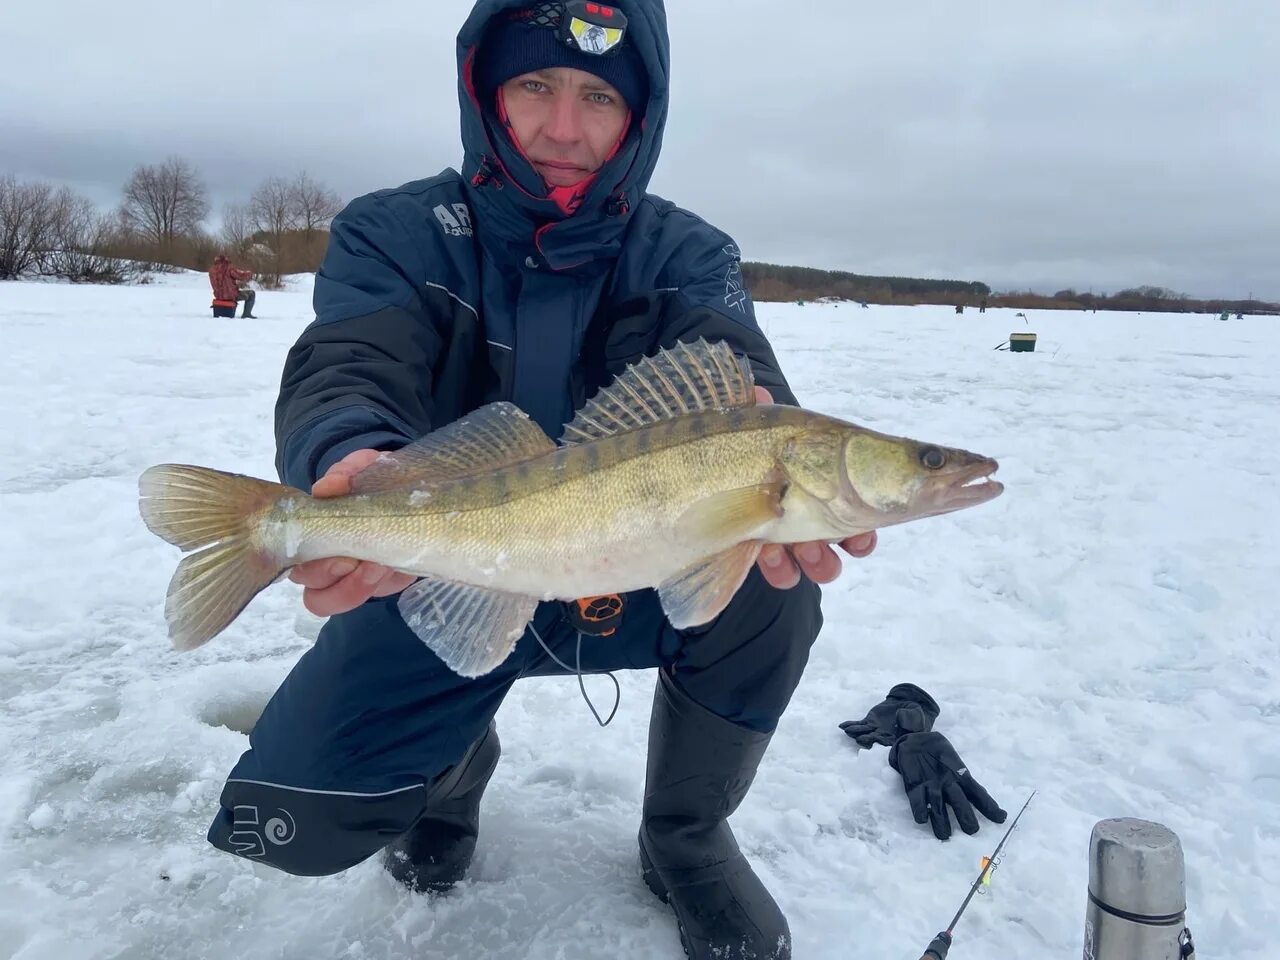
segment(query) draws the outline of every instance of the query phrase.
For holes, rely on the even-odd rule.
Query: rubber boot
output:
[[[685,953],[692,960],[790,960],[791,938],[786,918],[741,853],[727,821],[747,794],[772,735],[746,730],[704,709],[680,690],[665,670],[660,669],[650,725],[646,787],[639,841],[642,876],[652,891],[674,908]]]
[[[458,764],[443,773],[430,788],[425,811],[411,828],[383,850],[383,863],[391,875],[417,893],[444,892],[464,877],[473,857],[479,826],[479,810],[482,794],[496,767],[500,756],[500,743],[495,724],[490,723],[488,729],[468,750]]]

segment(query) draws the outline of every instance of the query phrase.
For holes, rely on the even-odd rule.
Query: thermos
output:
[[[1184,857],[1178,836],[1161,824],[1130,818],[1101,820],[1094,826],[1090,844],[1090,869],[1083,960],[1192,960],[1195,948],[1185,922],[1186,901]]]

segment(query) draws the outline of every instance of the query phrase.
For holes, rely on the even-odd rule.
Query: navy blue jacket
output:
[[[329,245],[314,286],[315,319],[288,354],[276,411],[277,468],[283,481],[305,490],[336,461],[358,448],[395,449],[487,402],[509,399],[557,439],[574,410],[629,363],[677,340],[724,339],[752,363],[758,383],[769,388],[779,402],[794,402],[742,283],[739,250],[731,238],[696,216],[645,191],[658,158],[668,107],[669,42],[662,0],[618,0],[631,23],[627,42],[636,44],[649,73],[650,101],[573,216],[565,217],[549,198],[539,175],[519,154],[487,105],[479,104],[470,78],[475,52],[486,25],[497,12],[528,0],[480,0],[457,37],[464,159],[461,169],[357,198],[333,221]]]

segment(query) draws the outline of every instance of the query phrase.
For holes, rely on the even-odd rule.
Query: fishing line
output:
[[[552,660],[565,670],[576,674],[578,685],[583,698],[597,722],[603,729],[613,720],[620,705],[620,683],[610,670],[585,671],[589,674],[596,675],[602,674],[608,677],[615,687],[615,703],[607,719],[603,720],[587,693],[583,679],[584,672],[581,666],[582,631],[577,632],[576,659],[576,668],[568,665],[557,656],[544,641],[531,621],[528,626],[535,638]]]

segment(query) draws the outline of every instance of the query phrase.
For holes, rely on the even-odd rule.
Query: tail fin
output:
[[[284,485],[200,467],[171,464],[151,467],[139,477],[140,513],[151,532],[186,551],[203,548],[180,562],[168,589],[165,610],[170,639],[177,649],[190,650],[205,644],[230,624],[256,595],[288,568],[281,558],[260,544],[253,533],[261,514],[289,490]]]

